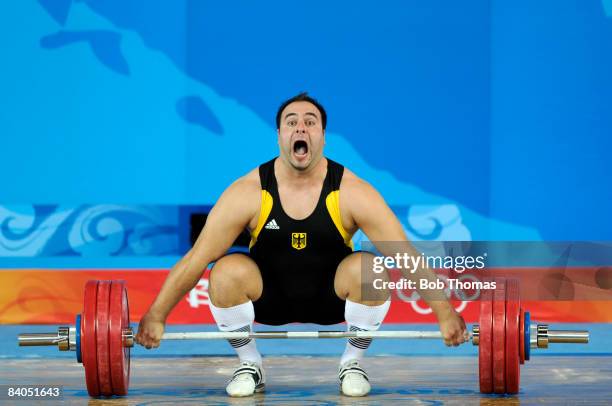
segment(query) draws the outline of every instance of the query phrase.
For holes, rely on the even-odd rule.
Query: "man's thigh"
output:
[[[247,255],[240,253],[233,253],[224,256],[217,260],[213,266],[209,279],[209,294],[215,305],[219,303],[224,307],[240,304],[248,300],[254,301],[258,300],[262,293],[263,287],[263,282],[260,270],[256,263]]]
[[[373,272],[373,262],[375,257],[372,253],[361,251],[357,251],[348,255],[338,266],[334,281],[334,289],[336,294],[340,299],[344,300],[348,299],[354,302],[370,305],[376,305],[384,303],[389,298],[389,292],[385,289],[377,289],[383,286],[379,283],[374,283],[378,279],[385,281],[389,279],[386,271],[382,273],[377,273]]]

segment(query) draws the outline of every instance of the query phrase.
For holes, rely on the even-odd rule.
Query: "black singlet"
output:
[[[257,227],[251,232],[250,256],[259,267],[263,281],[263,294],[254,304],[256,321],[265,324],[277,325],[293,322],[332,324],[344,321],[344,301],[338,298],[334,290],[334,276],[340,262],[353,251],[351,236],[344,229],[341,222],[339,204],[339,189],[344,170],[343,166],[327,158],[327,172],[316,207],[310,216],[301,220],[296,220],[288,216],[283,209],[279,197],[273,159],[259,167],[261,186],[261,209]]]

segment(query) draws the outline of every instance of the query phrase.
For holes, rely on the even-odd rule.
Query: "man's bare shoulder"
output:
[[[249,194],[254,194],[259,195],[261,190],[258,168],[255,168],[243,176],[237,179],[232,183],[228,189],[233,193],[251,195]]]
[[[253,222],[258,213],[261,197],[261,191],[258,170],[254,170],[237,179],[225,190],[217,201],[211,212],[224,221],[239,222],[243,228]]]
[[[345,168],[340,187],[340,190],[345,193],[352,195],[356,193],[361,194],[366,193],[364,194],[376,193],[376,191],[371,184],[359,177],[349,169]]]

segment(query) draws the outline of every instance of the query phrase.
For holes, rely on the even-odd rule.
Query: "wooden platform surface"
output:
[[[364,365],[369,372],[373,390],[366,398],[347,398],[339,394],[337,376],[338,357],[273,356],[265,358],[264,362],[267,379],[267,392],[250,398],[236,399],[228,398],[223,389],[237,362],[236,357],[204,357],[136,358],[132,359],[132,369],[129,397],[113,399],[90,399],[85,389],[83,366],[70,360],[54,358],[26,359],[0,359],[0,384],[55,384],[64,386],[64,398],[61,404],[74,405],[197,405],[266,405],[270,404],[289,405],[327,405],[331,404],[358,405],[404,404],[409,405],[487,405],[491,404],[516,405],[612,404],[612,356],[540,356],[521,368],[521,393],[516,396],[483,395],[478,392],[477,357],[378,356],[366,358]],[[2,404],[24,405],[32,402],[20,401],[10,402],[2,401]],[[41,405],[51,405],[57,402],[41,401]]]

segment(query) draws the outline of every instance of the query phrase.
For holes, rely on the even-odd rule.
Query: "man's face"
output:
[[[313,104],[304,101],[290,103],[281,113],[280,127],[278,131],[278,140],[281,157],[295,169],[300,170],[305,170],[317,163],[321,159],[323,148],[325,141],[320,112]]]

